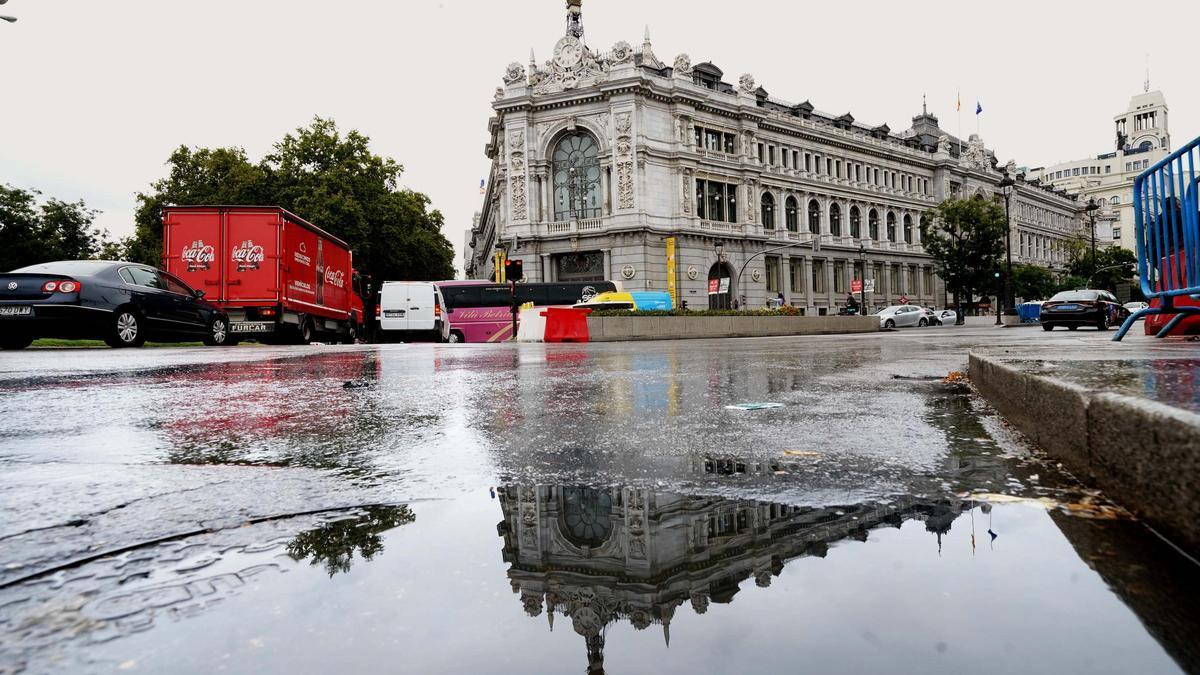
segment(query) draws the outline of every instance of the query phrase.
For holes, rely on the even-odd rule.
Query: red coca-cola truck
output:
[[[353,268],[352,253],[345,242],[282,208],[265,206],[172,206],[163,209],[163,268],[205,293],[205,297],[228,313],[231,338],[253,338],[273,344],[306,343],[316,340],[353,342],[364,323],[359,276]]]

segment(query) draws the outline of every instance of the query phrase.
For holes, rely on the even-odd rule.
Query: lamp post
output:
[[[1095,228],[1096,216],[1099,206],[1094,197],[1089,199],[1086,209],[1089,218],[1090,226],[1091,260],[1088,284],[1089,288],[1094,286],[1097,262],[1096,255],[1096,232]]]
[[[866,262],[866,250],[864,245],[860,244],[858,255],[860,262],[861,269],[860,290],[860,306],[859,315],[864,317],[867,313],[865,300]]]
[[[1010,200],[1015,184],[1014,179],[1004,170],[1002,179],[998,186],[1005,202],[1006,232],[1005,236],[1006,266],[1003,275],[1003,282],[1001,290],[1003,301],[998,297],[997,317],[996,325],[1001,325],[1001,311],[1009,312],[1013,311],[1013,302],[1011,282],[1012,268],[1011,245],[1011,227]]]

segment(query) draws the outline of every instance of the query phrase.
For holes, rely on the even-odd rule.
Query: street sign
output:
[[[862,280],[856,279],[851,281],[851,289],[850,289],[852,293],[859,293],[863,291],[863,284]]]
[[[719,293],[724,294],[729,293],[730,289],[730,278],[726,277],[720,279],[719,289]]]
[[[909,299],[906,295],[902,295],[899,299],[899,303],[903,305],[905,305],[909,303]]]
[[[717,279],[709,279],[708,284],[708,295],[717,294],[720,292],[719,289],[720,281]]]
[[[875,292],[875,284],[874,279],[869,279],[864,281],[865,286],[863,290],[866,292],[871,292],[871,293]]]

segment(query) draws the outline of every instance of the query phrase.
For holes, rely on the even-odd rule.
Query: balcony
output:
[[[540,229],[544,233],[550,235],[571,234],[582,232],[601,231],[604,226],[604,218],[591,218],[574,221],[554,221],[535,225],[535,229]]]
[[[745,224],[741,223],[732,223],[720,221],[716,221],[700,220],[699,224],[700,230],[723,232],[733,232],[740,233],[745,231]]]

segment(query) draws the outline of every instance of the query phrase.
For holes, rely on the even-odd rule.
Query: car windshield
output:
[[[1099,291],[1083,290],[1065,291],[1055,294],[1050,300],[1050,302],[1069,302],[1094,301],[1098,299],[1099,295]]]
[[[107,261],[56,261],[33,265],[13,270],[13,273],[36,273],[59,274],[73,276],[84,276],[96,274],[113,264]]]

